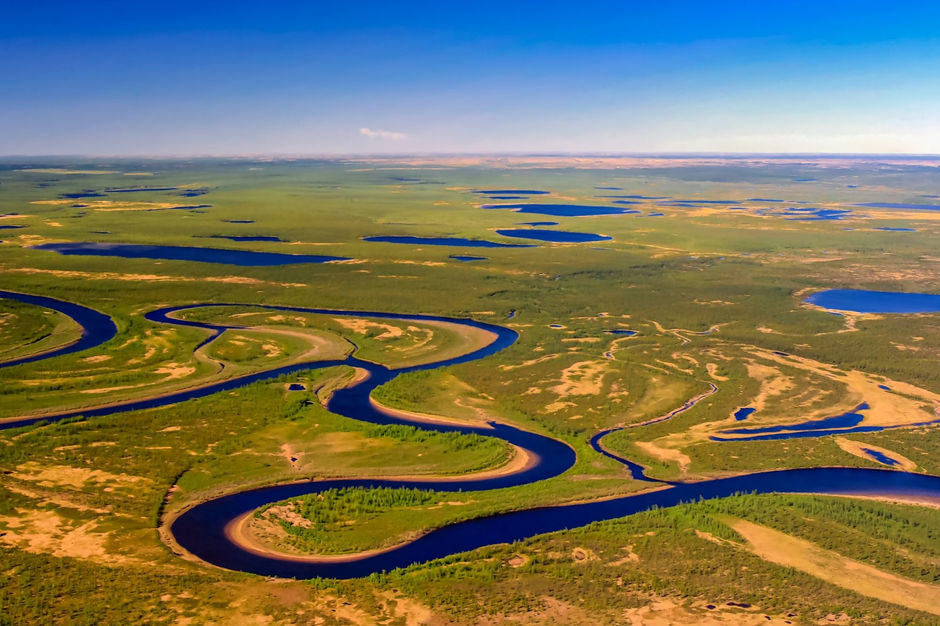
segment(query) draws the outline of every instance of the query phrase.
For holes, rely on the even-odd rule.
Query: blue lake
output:
[[[53,251],[65,255],[100,256],[170,260],[182,260],[243,266],[274,266],[303,263],[321,263],[333,261],[351,260],[347,257],[275,253],[181,246],[164,246],[133,244],[120,244],[89,242],[69,242],[65,243],[50,243],[33,246],[32,249]]]
[[[784,202],[785,201],[780,199],[764,198],[748,198],[747,201],[752,202],[772,202],[776,203],[780,202]]]
[[[734,416],[735,420],[739,421],[743,421],[757,410],[752,407],[744,407],[740,408],[734,412]]]
[[[221,220],[228,223],[239,224],[250,224],[255,222],[255,220],[247,219],[233,219],[229,220]]]
[[[551,193],[551,191],[524,189],[491,189],[487,190],[474,190],[473,193],[479,194],[504,196],[509,195],[521,196],[540,195],[546,195]]]
[[[520,225],[531,226],[535,227],[536,226],[554,226],[558,225],[558,222],[550,221],[534,221],[532,222],[527,222],[517,223]]]
[[[925,313],[940,312],[940,295],[932,294],[842,289],[832,289],[815,293],[806,298],[805,302],[827,309],[850,311],[861,313]]]
[[[569,217],[624,214],[627,210],[617,207],[586,205],[560,204],[494,204],[480,205],[484,209],[500,209],[511,210],[521,213],[540,214],[545,215]]]
[[[298,383],[291,383],[288,387],[289,392],[290,391],[304,391],[306,390],[306,386],[302,384]]]
[[[24,225],[0,225],[0,229],[18,229],[25,228],[28,226]]]
[[[179,190],[175,187],[151,187],[149,188],[143,187],[141,188],[109,188],[105,189],[105,193],[122,193],[145,192],[161,192]]]
[[[602,195],[596,197],[605,198],[634,199],[635,200],[666,200],[670,198],[666,197],[657,197],[641,195],[632,194],[628,195],[624,194],[617,195]]]
[[[877,231],[900,232],[916,232],[916,229],[912,228],[902,227],[879,227],[872,229]]]
[[[68,199],[75,199],[97,197],[105,197],[105,194],[99,193],[94,190],[86,190],[82,192],[61,194],[60,193],[60,197]]]
[[[868,203],[860,203],[854,204],[851,206],[874,208],[900,209],[923,210],[940,210],[940,205],[934,204],[921,204],[899,203],[888,203],[870,202]]]
[[[487,257],[474,256],[460,255],[450,255],[449,258],[463,262],[469,262],[476,261],[487,260]]]
[[[625,329],[608,329],[603,331],[604,333],[614,335],[630,336],[634,336],[638,334],[637,331]]]
[[[830,209],[807,207],[790,207],[783,209],[764,209],[756,211],[760,215],[767,215],[779,217],[794,221],[836,221],[850,216],[854,213],[848,209]]]
[[[483,240],[449,237],[428,237],[406,236],[375,236],[371,237],[364,237],[363,241],[415,245],[457,246],[462,247],[495,248],[512,248],[533,247],[535,244],[510,244],[494,242]]]
[[[566,231],[561,231],[542,229],[501,229],[496,231],[500,235],[508,237],[529,239],[550,242],[577,243],[593,242],[606,240],[610,240],[612,237],[591,233],[585,233]]]
[[[244,236],[234,235],[230,236],[222,235],[211,235],[207,238],[221,239],[225,239],[238,242],[284,242],[286,241],[277,236]]]
[[[893,466],[900,465],[899,461],[877,450],[862,447],[861,450],[878,462],[886,465]]]
[[[721,431],[718,435],[747,435],[746,437],[734,438],[715,436],[709,438],[715,441],[745,441],[787,439],[792,438],[813,437],[846,432],[872,432],[868,429],[882,430],[878,427],[857,427],[865,417],[860,412],[870,408],[867,403],[862,403],[852,411],[831,417],[792,424],[762,427],[732,429]]]

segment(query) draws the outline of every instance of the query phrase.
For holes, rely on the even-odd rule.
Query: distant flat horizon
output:
[[[483,157],[546,158],[582,157],[599,158],[649,158],[672,159],[695,158],[797,158],[833,159],[872,158],[940,159],[940,153],[900,152],[739,152],[704,151],[698,152],[645,152],[639,151],[609,152],[576,151],[558,152],[498,151],[488,152],[427,151],[395,153],[371,152],[313,152],[301,153],[283,152],[233,153],[152,153],[22,154],[0,154],[0,160],[23,159],[59,159],[66,160],[95,158],[130,159],[322,159],[349,158],[372,158],[384,160],[393,160],[397,158],[434,157]]]

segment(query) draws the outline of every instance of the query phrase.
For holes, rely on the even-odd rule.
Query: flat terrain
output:
[[[666,487],[639,479],[613,456],[637,463],[649,479],[692,482],[775,469],[833,466],[940,475],[940,313],[885,314],[826,311],[803,300],[825,288],[940,293],[940,160],[875,158],[451,158],[322,160],[7,160],[0,162],[0,274],[4,290],[71,301],[112,317],[118,334],[97,347],[7,367],[2,363],[68,346],[81,337],[80,326],[60,312],[0,297],[0,426],[0,473],[0,568],[9,582],[0,588],[0,623],[498,623],[927,624],[939,621],[940,543],[936,494],[892,499],[776,494],[747,495],[671,507],[490,546],[361,578],[289,580],[221,569],[194,557],[177,544],[169,527],[188,509],[224,495],[279,484],[343,479],[462,480],[516,475],[539,461],[498,436],[421,428],[422,422],[486,429],[491,422],[562,441],[576,456],[573,466],[545,480],[486,490],[344,487],[263,504],[240,521],[239,540],[262,552],[298,559],[349,559],[394,548],[451,524],[514,511],[615,498]],[[82,242],[207,248],[349,259],[335,262],[252,265],[185,260],[62,254],[36,245]],[[373,391],[373,401],[419,426],[367,423],[326,409],[335,393],[363,380],[363,363],[404,371]],[[495,231],[530,228],[599,234],[611,239],[575,243],[507,238]],[[459,362],[495,341],[492,330],[421,315],[492,323],[519,334],[504,350]],[[84,417],[80,414],[144,400],[155,407]],[[170,324],[148,318],[157,308],[209,303],[174,313]],[[220,390],[160,406],[160,398],[202,389]],[[75,418],[16,426],[19,420],[76,413]],[[426,238],[415,243],[365,241],[386,236]],[[608,429],[603,454],[589,442]],[[327,309],[336,313],[263,308]]]

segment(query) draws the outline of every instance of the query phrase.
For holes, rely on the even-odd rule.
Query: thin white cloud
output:
[[[378,129],[372,129],[365,127],[359,129],[360,134],[371,139],[392,140],[398,140],[407,139],[407,135],[404,133]]]

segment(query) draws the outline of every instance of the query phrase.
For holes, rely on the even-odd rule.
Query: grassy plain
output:
[[[828,437],[770,441],[714,442],[704,435],[735,426],[735,409],[758,407],[746,426],[785,424],[838,414],[868,400],[872,423],[903,425],[938,418],[940,330],[936,315],[837,316],[802,304],[802,293],[831,287],[938,292],[940,211],[894,211],[850,206],[861,202],[935,202],[940,176],[936,162],[672,160],[532,160],[470,162],[201,160],[197,161],[3,162],[0,168],[1,223],[26,226],[0,231],[0,272],[4,289],[67,299],[109,314],[119,326],[117,338],[93,350],[0,370],[0,417],[23,416],[147,397],[308,358],[336,358],[357,347],[359,356],[397,368],[456,355],[481,341],[447,326],[272,312],[247,306],[188,310],[185,318],[251,327],[227,333],[194,354],[206,331],[151,323],[142,314],[161,306],[203,302],[287,305],[470,317],[511,327],[521,334],[514,346],[480,361],[401,376],[375,392],[383,405],[461,420],[494,419],[561,438],[576,450],[579,462],[565,475],[533,485],[489,492],[391,498],[339,493],[328,511],[282,502],[318,524],[270,522],[295,551],[342,554],[391,544],[441,524],[502,511],[626,494],[648,488],[586,444],[596,431],[661,417],[716,384],[720,391],[667,421],[611,434],[606,447],[649,467],[651,476],[690,479],[769,468],[829,465],[884,467]],[[693,504],[490,548],[357,581],[268,581],[178,558],[161,539],[160,523],[200,500],[248,487],[309,478],[400,475],[451,476],[499,468],[512,454],[500,441],[380,429],[330,414],[320,405],[326,391],[353,376],[348,367],[300,373],[164,408],[0,431],[0,567],[9,582],[0,589],[0,623],[257,622],[338,623],[396,620],[406,623],[673,622],[810,623],[830,617],[862,623],[933,623],[932,612],[862,593],[801,568],[763,558],[733,526],[740,519],[811,544],[833,559],[848,559],[918,584],[938,584],[937,509],[866,501],[772,495]],[[352,257],[350,262],[249,267],[178,261],[59,255],[30,245],[65,241],[163,244]],[[558,217],[476,208],[487,201],[471,189],[545,189],[554,193],[542,201],[610,205],[614,194],[737,202],[741,205],[668,206],[654,199],[624,206],[644,213],[589,217]],[[601,244],[542,244],[531,249],[411,246],[361,241],[371,235],[449,236],[513,243],[492,231],[543,219],[566,229],[612,236]],[[0,361],[70,343],[78,336],[75,326],[58,314],[0,299]],[[939,474],[937,426],[904,427],[848,438],[902,456],[918,471]],[[853,208],[839,221],[796,221],[773,212],[788,207]],[[219,240],[216,236],[278,236],[282,242]],[[452,254],[484,255],[486,260],[460,263]],[[145,186],[171,191],[107,192]],[[89,189],[103,196],[63,198]],[[633,337],[605,333],[613,329],[638,331]]]

